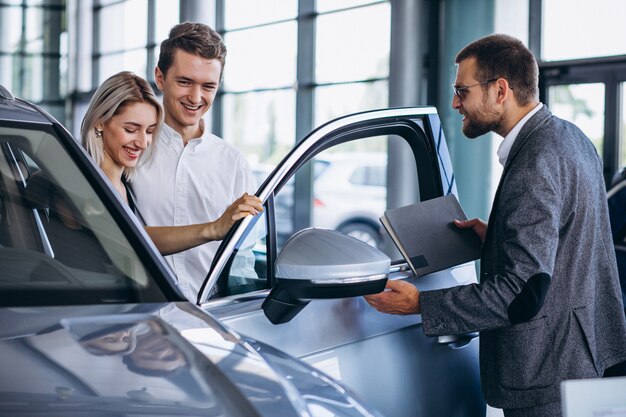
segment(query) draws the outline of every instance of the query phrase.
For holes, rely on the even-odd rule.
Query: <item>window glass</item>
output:
[[[156,41],[158,44],[168,37],[170,29],[179,22],[180,9],[178,2],[169,0],[156,0],[156,14],[155,29]]]
[[[224,138],[232,143],[246,154],[258,179],[264,178],[291,148],[295,142],[295,92],[291,90],[279,90],[256,93],[236,94],[224,95]]]
[[[315,89],[315,126],[319,125],[340,116],[360,111],[376,109],[387,107],[388,99],[388,85],[387,81],[376,81],[378,82],[345,84],[319,87]]]
[[[13,69],[16,64],[17,58],[12,55],[0,55],[0,84],[6,88],[14,95],[19,95],[17,89],[18,84],[16,81],[14,85],[14,79],[16,79],[16,75]]]
[[[21,96],[26,98],[31,101],[40,101],[44,99],[53,99],[59,97],[44,97],[44,84],[43,80],[45,80],[44,73],[44,61],[47,61],[47,65],[55,65],[58,67],[59,63],[59,59],[49,59],[45,60],[42,56],[36,56],[23,57],[23,77],[24,83],[22,87]],[[58,80],[53,81],[58,82]]]
[[[303,227],[313,226],[334,229],[378,247],[394,259],[400,260],[401,256],[389,239],[385,239],[379,220],[386,208],[387,189],[386,185],[387,151],[389,140],[404,140],[394,134],[390,136],[368,136],[333,146],[319,153],[311,160],[298,169],[307,169],[313,163],[312,221]],[[260,281],[265,277],[261,273],[268,273],[267,262],[272,262],[266,251],[273,236],[265,234],[265,229],[250,236],[244,233],[218,281],[219,296],[261,289],[260,285],[248,287],[242,286],[240,291],[224,290],[226,282],[231,282],[238,275],[228,272],[228,265],[235,262],[242,248],[253,248],[255,256],[255,269]],[[273,216],[276,235],[276,248],[279,256],[286,241],[295,233],[292,212],[294,205],[294,181],[295,171],[281,190],[275,190]],[[403,171],[400,182],[410,184],[417,184],[419,165],[412,170]],[[417,140],[415,144],[421,154],[430,152],[421,141]],[[256,226],[259,230],[263,216],[268,216],[270,211],[266,209],[265,213],[252,220],[259,220]],[[420,174],[430,178],[434,173],[422,167]],[[366,185],[352,183],[351,178],[361,178]],[[421,197],[417,192],[407,204],[418,201]],[[359,172],[365,166],[367,173]]]
[[[56,140],[51,128],[38,126],[15,127],[14,123],[11,127],[0,125],[0,242],[0,268],[3,272],[0,282],[0,292],[3,305],[23,304],[32,305],[136,302],[154,296],[149,274],[119,227],[83,175]],[[11,294],[20,295],[12,302]]]
[[[357,140],[338,145],[317,155],[313,162],[314,177],[313,184],[312,219],[310,226],[337,230],[362,240],[374,246],[381,247],[383,235],[378,220],[386,208],[386,177],[387,155],[387,138],[382,136]],[[275,197],[275,220],[278,248],[282,247],[285,241],[296,231],[293,226],[294,189],[292,178]]]
[[[44,10],[40,8],[35,8],[31,7],[26,9],[26,13],[25,42],[25,49],[29,52],[35,53],[43,51]],[[52,13],[54,12],[47,11],[44,13]],[[57,16],[60,13],[56,12]]]
[[[595,146],[599,155],[603,155],[604,136],[605,100],[605,93],[604,84],[600,83],[591,83],[587,84],[577,84],[554,86],[550,86],[548,92],[549,96],[550,110],[557,116],[576,124],[591,140]]]
[[[623,23],[623,18],[626,14],[626,2],[610,0],[596,0],[591,4],[581,7],[575,7],[570,0],[543,0],[542,53],[542,60],[559,60],[626,54],[626,27]]]
[[[99,78],[98,83],[101,83],[109,77],[122,70],[131,71],[145,78],[147,69],[147,54],[145,49],[139,49],[141,50],[130,51],[114,54],[101,56],[98,62],[99,68]]]
[[[102,8],[99,12],[99,25],[100,29],[99,44],[99,52],[104,53],[121,51],[127,49],[133,49],[139,47],[145,47],[147,43],[147,0],[129,0],[127,1]]]
[[[319,154],[315,160],[325,162],[327,166],[313,182],[312,226],[333,229],[362,240],[373,246],[380,247],[383,235],[379,220],[386,207],[386,187],[387,145],[386,137],[375,137],[350,142],[336,146]],[[373,178],[375,172],[379,172],[380,178]]]
[[[319,83],[349,81],[383,77],[387,77],[389,72],[390,30],[390,3],[381,3],[376,5],[319,16],[317,20],[316,39],[316,81]]]
[[[59,70],[60,74],[59,79],[59,89],[61,96],[65,97],[69,94],[68,92],[69,70],[68,72],[69,64],[69,36],[67,31],[60,34],[60,51],[61,55],[59,63]],[[64,116],[59,120],[64,120],[65,118]]]
[[[0,51],[7,52],[14,52],[19,49],[19,45],[21,36],[22,24],[21,25],[22,17],[22,9],[18,7],[8,7],[0,6]]]
[[[222,278],[219,280],[227,280],[217,284],[220,295],[234,295],[264,289],[268,287],[267,263],[267,248],[266,244],[267,240],[266,216],[263,214],[259,214],[250,227],[251,231],[239,244],[233,255],[233,261],[226,270],[227,278]],[[227,282],[226,289],[224,291],[224,286]]]
[[[291,86],[295,83],[296,75],[296,59],[297,27],[295,21],[228,33],[227,33],[224,40],[228,48],[228,54],[226,67],[224,75],[224,88],[229,91],[240,91],[261,88],[270,88]]]
[[[377,0],[316,0],[316,8],[319,13],[340,9],[373,3]]]
[[[293,0],[273,0],[270,2],[261,2],[257,0],[229,0],[224,2],[225,24],[227,30],[273,22],[294,18],[296,17],[298,2]]]

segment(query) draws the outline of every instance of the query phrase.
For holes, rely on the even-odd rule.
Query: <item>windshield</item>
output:
[[[56,305],[150,301],[162,301],[164,297],[154,283],[139,257],[82,172],[66,152],[50,125],[14,123],[0,123],[0,306],[27,305]]]

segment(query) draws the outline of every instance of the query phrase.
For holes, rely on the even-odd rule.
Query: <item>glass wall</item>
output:
[[[595,146],[599,155],[602,155],[604,150],[604,135],[605,113],[604,109],[605,95],[605,86],[601,83],[589,83],[585,84],[575,84],[552,86],[549,89],[549,96],[550,108],[553,114],[570,121],[577,125],[591,140]]]
[[[154,79],[154,67],[158,58],[158,43],[167,37],[170,28],[179,22],[179,7],[178,2],[169,0],[132,0],[120,1],[100,0],[94,10],[94,24],[97,29],[95,44],[94,89],[111,75],[123,70],[132,71],[150,80]]]
[[[543,60],[551,61],[617,55],[626,53],[626,25],[623,24],[623,20],[626,15],[626,2],[611,0],[577,1],[567,0],[543,0],[543,17],[541,47],[541,55]]]
[[[359,111],[386,107],[388,103],[391,7],[389,1],[346,0],[340,1],[296,1],[282,0],[273,2],[271,9],[254,0],[223,1],[223,30],[228,52],[221,95],[217,101],[222,118],[218,126],[224,126],[217,133],[243,151],[248,157],[259,186],[263,180],[301,137],[315,127],[340,116]],[[293,217],[299,201],[309,205],[305,223],[316,226],[320,210],[315,171],[305,171],[306,181],[289,185],[284,193],[289,194],[283,208],[286,216]],[[378,168],[384,171],[386,164],[386,141],[381,140],[368,144],[364,140],[362,146],[338,148],[348,156],[334,155],[335,159],[349,160],[351,155],[382,155]],[[324,209],[330,212],[337,209],[330,204],[347,205],[348,201],[327,199]],[[291,230],[282,232],[289,233],[294,226],[294,221],[284,221]]]
[[[222,89],[223,127],[222,136],[246,154],[258,179],[262,179],[292,146],[294,141],[296,114],[297,18],[297,2],[285,0],[273,2],[272,8],[253,0],[224,1],[224,25],[226,29],[224,37],[228,52]]]
[[[622,126],[623,84],[626,80],[626,29],[620,19],[626,12],[626,3],[609,0],[597,0],[592,3],[561,0],[533,0],[540,12],[542,24],[536,27],[534,35],[540,52],[540,78],[541,98],[556,115],[574,123],[591,139],[603,160],[605,181],[609,186],[616,172],[625,167]]]
[[[25,1],[12,0],[0,2],[0,83],[11,91],[14,95],[39,104],[55,116],[64,118],[64,98],[67,94],[67,56],[68,52],[65,4],[65,0],[51,0]]]

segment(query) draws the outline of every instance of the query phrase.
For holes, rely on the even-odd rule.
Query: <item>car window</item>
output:
[[[381,136],[355,140],[335,146],[318,154],[314,160],[313,198],[311,208],[311,221],[308,226],[332,229],[364,241],[375,247],[382,247],[384,235],[379,220],[386,207],[387,136]],[[291,235],[298,231],[294,229],[293,218],[294,197],[293,192],[293,181],[287,184],[275,197],[275,217],[278,251]]]
[[[230,272],[241,246],[255,248],[255,270],[264,272],[264,288],[270,288],[274,282],[274,264],[287,240],[300,230],[310,227],[334,229],[375,246],[395,261],[402,261],[402,257],[382,227],[379,219],[387,208],[388,182],[393,179],[390,198],[394,208],[456,192],[455,185],[441,127],[436,116],[428,116],[408,122],[388,123],[387,119],[376,120],[365,130],[361,126],[347,131],[338,129],[324,137],[318,138],[312,148],[303,147],[313,151],[307,155],[284,160],[287,168],[296,166],[295,171],[277,170],[273,179],[280,182],[270,182],[261,192],[266,199],[265,225],[267,233],[253,238],[249,237],[249,227],[254,222],[245,222],[246,231],[236,226],[232,236],[226,238],[220,247],[202,292],[202,298],[246,293],[245,286],[240,286],[241,292],[227,285],[237,275]],[[311,214],[307,223],[302,212],[294,216],[295,198],[306,200],[307,192],[294,193],[294,178],[300,170],[310,171],[312,162],[314,171],[311,193]],[[358,166],[375,166],[380,168],[379,172],[363,173],[362,182],[381,183],[380,177],[385,178],[383,185],[360,185],[349,181]],[[387,144],[392,144],[392,152],[399,161],[397,165],[387,166]],[[323,171],[315,169],[323,160]],[[259,285],[251,287],[250,291],[263,287]]]
[[[0,269],[2,273],[0,279],[0,305],[27,304],[33,305],[135,302],[141,300],[161,300],[163,297],[151,282],[150,275],[121,230],[87,180],[84,174],[66,152],[50,126],[13,123],[9,125],[0,125]]]
[[[313,159],[314,175],[312,213],[310,226],[337,230],[381,249],[393,257],[400,259],[395,249],[385,246],[385,234],[379,220],[386,208],[386,198],[387,136],[360,139],[335,146],[320,153]],[[268,221],[272,220],[276,238],[274,251],[279,254],[286,241],[297,231],[294,227],[293,217],[294,197],[294,181],[292,176],[274,197],[272,211],[266,210],[266,214],[257,220],[255,233],[248,233],[235,252],[218,280],[218,297],[244,293],[271,287],[272,270],[268,253],[272,251],[268,246]],[[252,248],[256,277],[244,276],[237,270],[243,264],[249,265],[250,257],[248,252]],[[413,180],[417,182],[417,171]]]
[[[223,270],[218,282],[215,292],[217,296],[222,296],[235,295],[263,289],[269,288],[268,257],[267,212],[267,204],[265,204],[266,212],[258,215],[253,220],[249,227],[249,231],[244,239],[237,246],[230,258],[228,266]]]

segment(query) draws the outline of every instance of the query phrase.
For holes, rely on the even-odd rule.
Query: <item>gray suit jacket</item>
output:
[[[420,293],[424,332],[429,336],[480,331],[480,354],[482,387],[488,404],[501,408],[529,407],[559,400],[559,384],[562,380],[602,376],[604,369],[626,359],[626,326],[610,229],[601,162],[591,142],[575,125],[553,116],[544,105],[523,127],[514,143],[505,166],[494,201],[482,253],[480,284]]]

